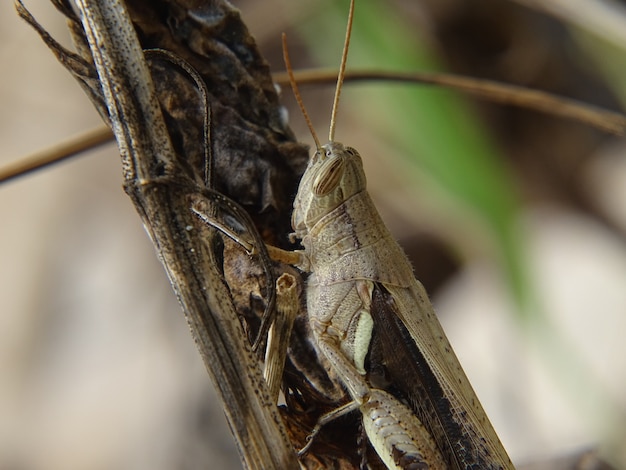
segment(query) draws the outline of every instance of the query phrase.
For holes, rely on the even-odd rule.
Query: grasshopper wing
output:
[[[510,469],[514,468],[472,388],[436,316],[422,284],[415,280],[415,284],[407,288],[376,283],[372,296],[371,314],[375,324],[376,339],[372,346],[381,350],[370,356],[380,358],[387,375],[400,397],[407,400],[417,416],[430,431],[449,467],[453,469]]]

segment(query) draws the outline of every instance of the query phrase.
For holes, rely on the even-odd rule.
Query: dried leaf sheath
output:
[[[291,192],[297,181],[293,168],[306,159],[306,151],[292,142],[289,130],[281,123],[278,103],[266,68],[235,9],[217,2],[194,12],[181,5],[135,5],[135,25],[143,42],[139,43],[131,20],[120,1],[77,1],[81,24],[65,3],[57,2],[59,9],[68,16],[80,56],[70,53],[62,48],[39,27],[38,31],[60,60],[85,87],[97,108],[113,127],[123,160],[125,188],[141,216],[180,300],[203,358],[224,402],[227,416],[246,466],[250,468],[296,468],[298,464],[277,409],[266,389],[257,357],[251,350],[235,309],[229,287],[224,280],[222,261],[216,257],[211,231],[200,224],[190,210],[190,196],[203,192],[204,161],[203,118],[204,105],[194,84],[178,71],[157,62],[152,71],[160,88],[155,90],[142,50],[159,45],[203,65],[201,72],[211,92],[212,129],[218,189],[246,205],[254,213],[266,212],[261,228],[264,233],[276,233],[278,225],[288,226],[290,199],[285,194]],[[214,30],[200,43],[197,36],[181,38],[167,35],[167,27],[148,18],[165,12],[166,18],[179,26],[170,31],[192,31],[182,25],[185,21]],[[18,5],[19,13],[36,27],[35,21]],[[201,51],[189,53],[197,45]]]

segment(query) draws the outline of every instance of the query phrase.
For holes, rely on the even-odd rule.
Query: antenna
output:
[[[282,38],[283,56],[289,79],[292,90],[313,138],[317,149],[321,149],[321,145],[313,126],[310,118],[306,110],[300,94],[297,85],[289,57],[287,45],[286,34],[282,33]]]
[[[351,0],[345,39],[341,60],[336,89],[331,116],[329,132],[329,141],[333,142],[336,123],[336,116],[342,85],[344,80],[347,58],[349,47],[354,11],[355,1]]]

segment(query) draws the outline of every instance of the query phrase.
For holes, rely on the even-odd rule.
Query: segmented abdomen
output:
[[[364,428],[371,443],[383,461],[390,469],[433,470],[445,470],[446,466],[430,434],[410,409],[387,392],[377,389],[372,389],[369,399],[361,407]]]

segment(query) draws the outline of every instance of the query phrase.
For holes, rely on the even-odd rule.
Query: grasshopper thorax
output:
[[[345,202],[351,197],[366,189],[366,180],[360,155],[356,150],[337,142],[330,142],[319,147],[310,160],[300,183],[297,195],[294,201],[294,209],[292,217],[292,226],[298,238],[303,238],[319,220]]]

